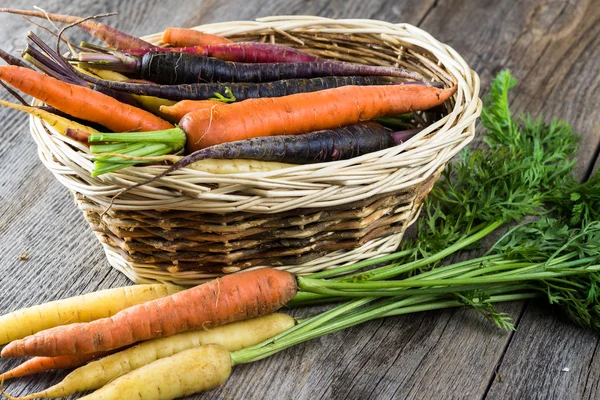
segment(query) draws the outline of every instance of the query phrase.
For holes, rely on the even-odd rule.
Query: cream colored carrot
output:
[[[260,343],[294,326],[295,320],[287,314],[276,313],[265,316],[228,324],[208,330],[192,331],[178,334],[163,338],[151,340],[92,362],[73,371],[57,384],[43,391],[29,395],[21,399],[47,398],[66,397],[79,392],[97,389],[123,375],[163,358],[168,357],[186,350],[211,343],[220,345],[231,352]]]
[[[158,284],[150,285],[137,285],[103,290],[83,295],[55,301],[19,310],[0,316],[0,344],[5,344],[49,328],[76,322],[87,322],[102,318],[111,316],[126,308],[145,302],[170,295],[183,289],[177,286]]]

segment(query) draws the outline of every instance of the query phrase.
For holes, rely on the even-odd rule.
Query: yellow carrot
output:
[[[198,161],[190,165],[189,168],[215,174],[227,174],[253,172],[266,172],[295,166],[297,165],[292,164],[244,159],[235,159],[231,160],[219,159],[208,159],[204,160]]]
[[[5,344],[14,340],[20,339],[46,329],[76,322],[87,322],[102,318],[111,316],[124,309],[134,305],[170,295],[182,289],[176,286],[157,284],[151,285],[137,285],[103,290],[83,295],[55,301],[19,310],[0,316],[0,344]]]
[[[66,397],[78,392],[93,390],[101,387],[121,376],[163,358],[168,357],[186,350],[211,343],[220,345],[230,352],[258,344],[294,326],[296,321],[287,314],[276,313],[265,316],[228,324],[208,330],[186,332],[141,343],[135,346],[92,362],[73,371],[57,384],[43,391],[26,396],[21,399]]]
[[[90,127],[78,123],[44,110],[32,107],[11,103],[6,101],[0,100],[0,105],[11,108],[28,113],[43,120],[51,126],[58,132],[63,135],[66,135],[66,130],[69,128],[73,128],[90,133],[94,133],[98,131]]]
[[[166,358],[160,359],[120,377],[93,393],[81,398],[86,400],[105,399],[120,399],[161,400],[172,399],[215,388],[225,381],[231,374],[232,364],[230,353],[222,346],[215,344],[209,344],[197,348],[189,349]]]

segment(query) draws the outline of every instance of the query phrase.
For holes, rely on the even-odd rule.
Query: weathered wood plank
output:
[[[600,368],[600,361],[595,355],[597,350],[598,338],[597,334],[577,327],[570,323],[563,321],[545,304],[533,301],[527,307],[518,327],[518,332],[514,335],[491,386],[486,398],[493,399],[596,399],[600,396],[598,385]]]

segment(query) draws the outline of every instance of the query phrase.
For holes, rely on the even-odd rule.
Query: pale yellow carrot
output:
[[[57,384],[45,390],[20,398],[24,400],[39,398],[47,398],[66,397],[79,392],[97,389],[123,375],[163,358],[168,357],[186,350],[211,343],[220,345],[230,352],[242,349],[262,342],[294,326],[295,320],[287,314],[276,313],[265,316],[232,323],[207,330],[186,332],[163,338],[143,342],[135,346],[92,362],[73,371]]]
[[[87,322],[111,316],[128,307],[148,301],[167,296],[183,289],[174,285],[153,284],[151,285],[137,285],[103,290],[83,295],[50,302],[16,311],[0,316],[0,344],[5,344],[49,328],[76,322]]]
[[[0,100],[0,105],[25,112],[41,119],[54,128],[58,132],[63,135],[66,135],[66,130],[69,128],[73,128],[90,133],[94,133],[98,131],[90,127],[78,123],[44,110],[32,107],[11,103],[6,101]]]
[[[189,349],[166,358],[160,359],[120,377],[93,393],[81,398],[86,400],[115,399],[166,400],[181,397],[215,388],[227,380],[231,373],[232,365],[230,354],[224,347],[216,344],[209,344],[197,348]]]

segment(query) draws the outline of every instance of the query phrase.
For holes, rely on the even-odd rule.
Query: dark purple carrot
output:
[[[118,67],[122,71],[133,73],[139,73],[142,78],[158,83],[171,85],[176,84],[211,82],[267,82],[288,79],[309,78],[329,76],[386,76],[403,78],[420,81],[424,80],[420,74],[400,68],[362,65],[335,61],[288,63],[241,63],[221,60],[196,54],[163,52],[151,52],[146,54],[139,60],[125,60],[120,56],[109,54],[96,54],[93,61],[88,54],[80,56],[81,66],[94,68],[111,69]]]
[[[328,76],[377,75],[422,80],[419,74],[398,68],[384,67],[334,62],[291,63],[239,63],[219,60],[214,58],[185,53],[148,53],[142,57],[140,68],[140,75],[145,79],[162,84],[178,84],[208,82],[268,82],[286,79],[311,78]]]
[[[129,35],[107,25],[94,21],[88,20],[77,25],[77,26],[111,46],[117,49],[129,49],[153,47],[153,45],[136,37]],[[74,16],[56,14],[37,11],[22,10],[7,8],[0,8],[0,12],[4,12],[33,17],[41,18],[63,23],[72,24],[82,19],[82,18]]]
[[[296,164],[306,164],[350,159],[361,155],[381,150],[397,145],[409,139],[422,129],[415,129],[404,131],[392,132],[377,123],[369,122],[328,130],[323,130],[301,135],[287,135],[264,137],[260,137],[215,145],[196,151],[186,156],[172,166],[167,173],[187,166],[195,162],[206,159],[252,159],[262,161],[273,161]],[[100,157],[95,160],[102,162],[104,157]]]
[[[378,76],[357,76],[329,77],[306,79],[292,79],[260,83],[205,83],[170,85],[148,84],[109,81],[83,75],[79,76],[97,86],[138,95],[152,96],[175,101],[186,100],[202,100],[213,98],[216,93],[226,95],[225,90],[229,89],[237,101],[253,98],[266,97],[279,97],[297,93],[311,92],[349,85],[364,86],[393,84],[402,82],[392,82],[388,77]]]
[[[176,52],[202,55],[216,58],[221,60],[250,63],[270,63],[281,62],[285,63],[294,62],[311,62],[326,61],[326,59],[312,55],[291,47],[277,44],[250,42],[214,45],[182,47],[154,47],[150,49],[134,49],[122,50],[122,52],[137,56],[142,56],[149,52]]]

